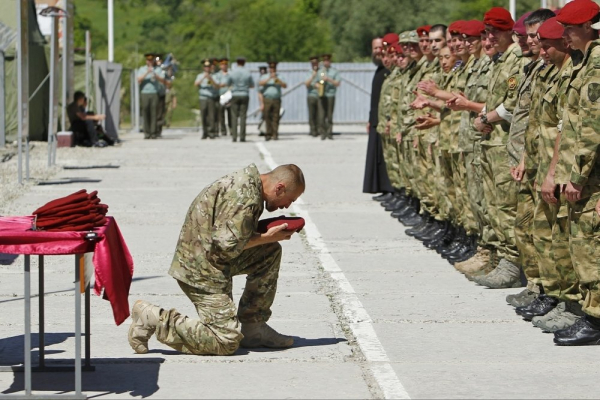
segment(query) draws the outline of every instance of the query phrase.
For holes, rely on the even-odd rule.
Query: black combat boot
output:
[[[533,317],[545,315],[558,305],[558,299],[553,297],[548,296],[544,294],[541,294],[530,304],[528,306],[518,307],[515,310],[516,313],[521,316],[527,321],[531,321]]]

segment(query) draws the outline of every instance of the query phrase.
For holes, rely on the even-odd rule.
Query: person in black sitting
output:
[[[76,145],[88,147],[104,147],[108,144],[103,140],[99,139],[95,125],[97,121],[101,121],[106,117],[102,114],[92,114],[86,112],[86,98],[84,93],[78,90],[74,95],[74,101],[67,106],[67,114],[71,125],[70,129],[74,135]]]

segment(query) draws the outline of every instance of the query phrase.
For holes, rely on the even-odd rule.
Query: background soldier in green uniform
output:
[[[307,103],[309,126],[309,136],[318,137],[318,123],[319,101],[319,90],[317,86],[319,79],[318,73],[319,71],[319,56],[313,56],[309,58],[311,69],[304,83],[307,89]]]
[[[218,85],[214,80],[211,72],[212,70],[212,64],[208,58],[202,61],[203,68],[204,72],[197,75],[194,85],[199,87],[200,108],[203,132],[202,133],[202,139],[210,138],[214,139],[217,134],[215,123],[216,107],[216,101],[218,90]]]
[[[290,239],[294,232],[286,230],[287,224],[273,227],[265,233],[257,233],[258,222],[264,208],[271,212],[287,208],[304,192],[305,183],[302,171],[295,165],[283,165],[266,174],[260,174],[256,166],[252,164],[242,169],[225,176],[204,188],[189,207],[179,238],[169,273],[196,307],[198,318],[194,319],[183,315],[174,309],[164,309],[141,300],[135,303],[132,310],[132,322],[128,335],[129,343],[137,354],[148,353],[148,341],[154,333],[159,341],[185,354],[206,355],[233,355],[239,346],[284,348],[293,346],[293,338],[278,333],[266,324],[271,315],[271,306],[275,297],[282,252],[280,241]],[[232,299],[232,276],[248,274],[237,312]]]
[[[141,98],[141,109],[143,121],[144,139],[156,139],[158,135],[157,121],[158,117],[159,86],[164,84],[164,75],[161,69],[156,66],[155,57],[154,53],[145,53],[146,65],[137,70],[137,80],[140,88]]]
[[[319,97],[319,132],[320,130],[322,140],[329,139],[333,139],[332,133],[333,125],[333,116],[335,104],[335,98],[337,89],[341,82],[338,70],[331,67],[331,54],[323,54],[322,57],[323,61],[323,65],[318,74],[318,84],[324,86],[323,91],[323,95]]]
[[[247,60],[243,57],[238,57],[236,61],[237,66],[231,73],[232,98],[230,107],[232,116],[231,129],[232,141],[236,143],[238,135],[238,119],[240,128],[239,130],[240,142],[246,142],[246,123],[249,100],[249,89],[254,87],[254,81],[249,71],[244,66]]]
[[[278,131],[281,103],[281,88],[287,88],[287,84],[278,77],[276,70],[277,62],[271,60],[268,64],[269,68],[268,73],[261,76],[260,78],[259,85],[263,88],[262,92],[264,108],[263,111],[267,128],[265,139],[268,141],[272,139],[274,140],[278,140]]]
[[[231,76],[228,70],[229,59],[225,58],[220,58],[219,63],[220,71],[214,75],[214,79],[219,86],[218,93],[219,97],[216,102],[217,118],[218,126],[217,135],[219,131],[223,136],[227,136],[227,127],[231,128],[231,115],[230,104],[221,104],[220,100],[220,96],[224,94],[230,89],[231,83]]]

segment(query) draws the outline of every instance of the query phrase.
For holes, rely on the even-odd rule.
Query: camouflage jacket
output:
[[[518,44],[513,43],[506,51],[498,57],[494,57],[494,64],[493,71],[490,78],[486,101],[486,113],[492,112],[502,105],[508,112],[512,113],[516,107],[517,97],[517,90],[521,77],[523,64],[522,59],[522,53]],[[489,146],[501,146],[506,145],[510,126],[509,121],[503,120],[492,124],[494,129],[482,142]]]
[[[441,110],[439,115],[440,119],[440,123],[438,127],[439,150],[450,151],[451,147],[451,137],[452,111],[444,105]],[[460,65],[458,64],[447,74],[445,76],[440,89],[449,92],[451,92],[460,69]]]
[[[528,127],[530,118],[530,112],[534,112],[531,107],[533,94],[542,91],[539,87],[534,87],[538,75],[545,66],[543,61],[540,57],[538,60],[530,62],[525,68],[525,74],[522,78],[517,91],[517,103],[514,109],[507,140],[507,147],[509,158],[509,165],[513,167],[520,164],[523,154],[525,146],[525,133]]]
[[[380,94],[378,112],[378,126],[375,128],[380,135],[384,134],[386,125],[388,120],[391,101],[391,88],[390,83],[393,79],[393,77],[397,74],[398,68],[396,68],[389,73],[386,73],[384,82],[383,82]]]
[[[439,86],[440,86],[442,79],[442,73],[440,64],[438,58],[435,58],[432,62],[427,61],[425,64],[420,79],[421,81],[425,81],[430,80],[434,82]],[[414,130],[414,134],[425,138],[427,142],[437,129],[436,127],[425,130]],[[415,110],[414,118],[417,118],[424,115],[428,113],[435,114],[432,109],[424,109],[420,110]]]
[[[399,131],[398,128],[398,105],[402,96],[404,95],[404,86],[407,74],[405,70],[397,68],[398,72],[397,74],[390,83],[391,87],[390,119],[390,136],[395,137]]]
[[[491,69],[491,59],[485,55],[483,55],[471,65],[464,92],[466,98],[471,101],[478,103],[485,103],[487,94],[487,84],[489,80],[489,76]],[[474,152],[474,142],[481,139],[481,133],[475,128],[473,124],[479,113],[472,111],[462,111],[461,116],[458,149],[463,152]]]
[[[407,71],[406,81],[400,101],[398,105],[398,124],[399,131],[403,136],[403,140],[412,140],[412,129],[416,123],[416,114],[414,109],[409,106],[416,98],[413,92],[417,89],[417,84],[421,81],[421,77],[426,66],[427,60],[424,56],[417,62],[413,62],[412,66]]]
[[[540,128],[542,109],[542,101],[543,97],[554,84],[559,77],[559,70],[555,66],[548,64],[542,69],[540,69],[533,82],[532,87],[530,111],[527,128],[524,135],[524,154],[525,168],[528,172],[528,178],[534,178],[539,162],[538,146],[539,136],[541,132],[541,126]]]
[[[169,273],[172,277],[189,285],[214,293],[228,293],[231,289],[231,278],[229,272],[231,267],[257,229],[258,221],[264,207],[262,196],[262,184],[259,171],[253,163],[243,169],[224,176],[203,189],[189,207],[179,238]]]
[[[454,93],[460,92],[464,94],[470,74],[474,71],[473,67],[476,63],[476,58],[471,55],[465,64],[460,67],[456,72],[456,76],[452,83],[449,92]],[[450,124],[450,151],[454,153],[461,151],[459,146],[460,140],[460,130],[462,115],[462,111],[451,111],[450,116],[451,119]]]
[[[572,165],[569,179],[573,184],[588,186],[600,186],[600,158],[597,154],[600,150],[600,40],[595,40],[588,45],[582,63],[574,68],[567,91],[567,103],[563,116],[563,128],[561,138],[561,153],[563,149],[563,139],[574,140],[574,157],[569,157]]]
[[[554,152],[555,142],[558,135],[566,99],[566,92],[573,65],[572,59],[570,57],[563,65],[561,69],[555,74],[553,79],[547,82],[548,88],[544,94],[541,101],[541,111],[539,115],[539,123],[540,127],[539,136],[537,140],[537,160],[536,189],[540,191],[549,169]],[[566,183],[564,180],[560,182],[556,180],[557,175],[555,173],[555,178],[556,183]]]

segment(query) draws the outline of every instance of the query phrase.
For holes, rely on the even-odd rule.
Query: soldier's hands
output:
[[[515,181],[520,182],[521,182],[524,175],[525,167],[524,162],[522,162],[516,167],[511,167],[511,175]]]
[[[370,133],[370,129],[371,125],[369,121],[366,126],[366,132],[369,133]]]
[[[488,124],[486,124],[482,122],[480,117],[477,117],[474,121],[474,125],[478,131],[488,134],[492,131],[492,126]]]
[[[296,231],[287,231],[288,224],[283,224],[281,225],[270,228],[267,232],[263,234],[263,238],[264,237],[268,238],[270,242],[276,242],[285,240],[289,240]]]
[[[416,129],[423,130],[428,129],[434,126],[439,125],[440,121],[439,119],[435,118],[429,113],[426,115],[417,117],[416,120],[417,124],[415,126]]]
[[[389,120],[386,124],[385,129],[385,134],[388,135],[390,134],[391,126],[390,127],[390,122]]]
[[[600,216],[600,198],[595,207],[595,209],[599,216]]]
[[[581,197],[582,185],[573,184],[572,182],[569,182],[566,187],[565,191],[565,195],[568,201],[573,202],[575,202],[581,199]]]
[[[542,198],[546,203],[551,204],[557,204],[558,201],[555,196],[556,185],[553,176],[547,175],[541,187],[541,192]]]
[[[414,109],[422,109],[429,106],[429,100],[424,96],[416,91],[412,92],[417,96],[415,100],[410,104],[410,107]]]
[[[468,108],[469,100],[461,93],[455,93],[455,97],[447,101],[447,105],[451,110],[455,111],[459,111],[468,110]]]
[[[396,136],[396,139],[397,143],[401,143],[402,141],[402,133],[398,133]]]
[[[438,88],[436,83],[430,80],[426,81],[422,81],[417,84],[417,88],[422,91],[431,96],[435,96],[435,95],[439,89]]]
[[[433,144],[429,143],[427,149],[428,156],[429,155],[431,156],[433,153],[432,145]]]

